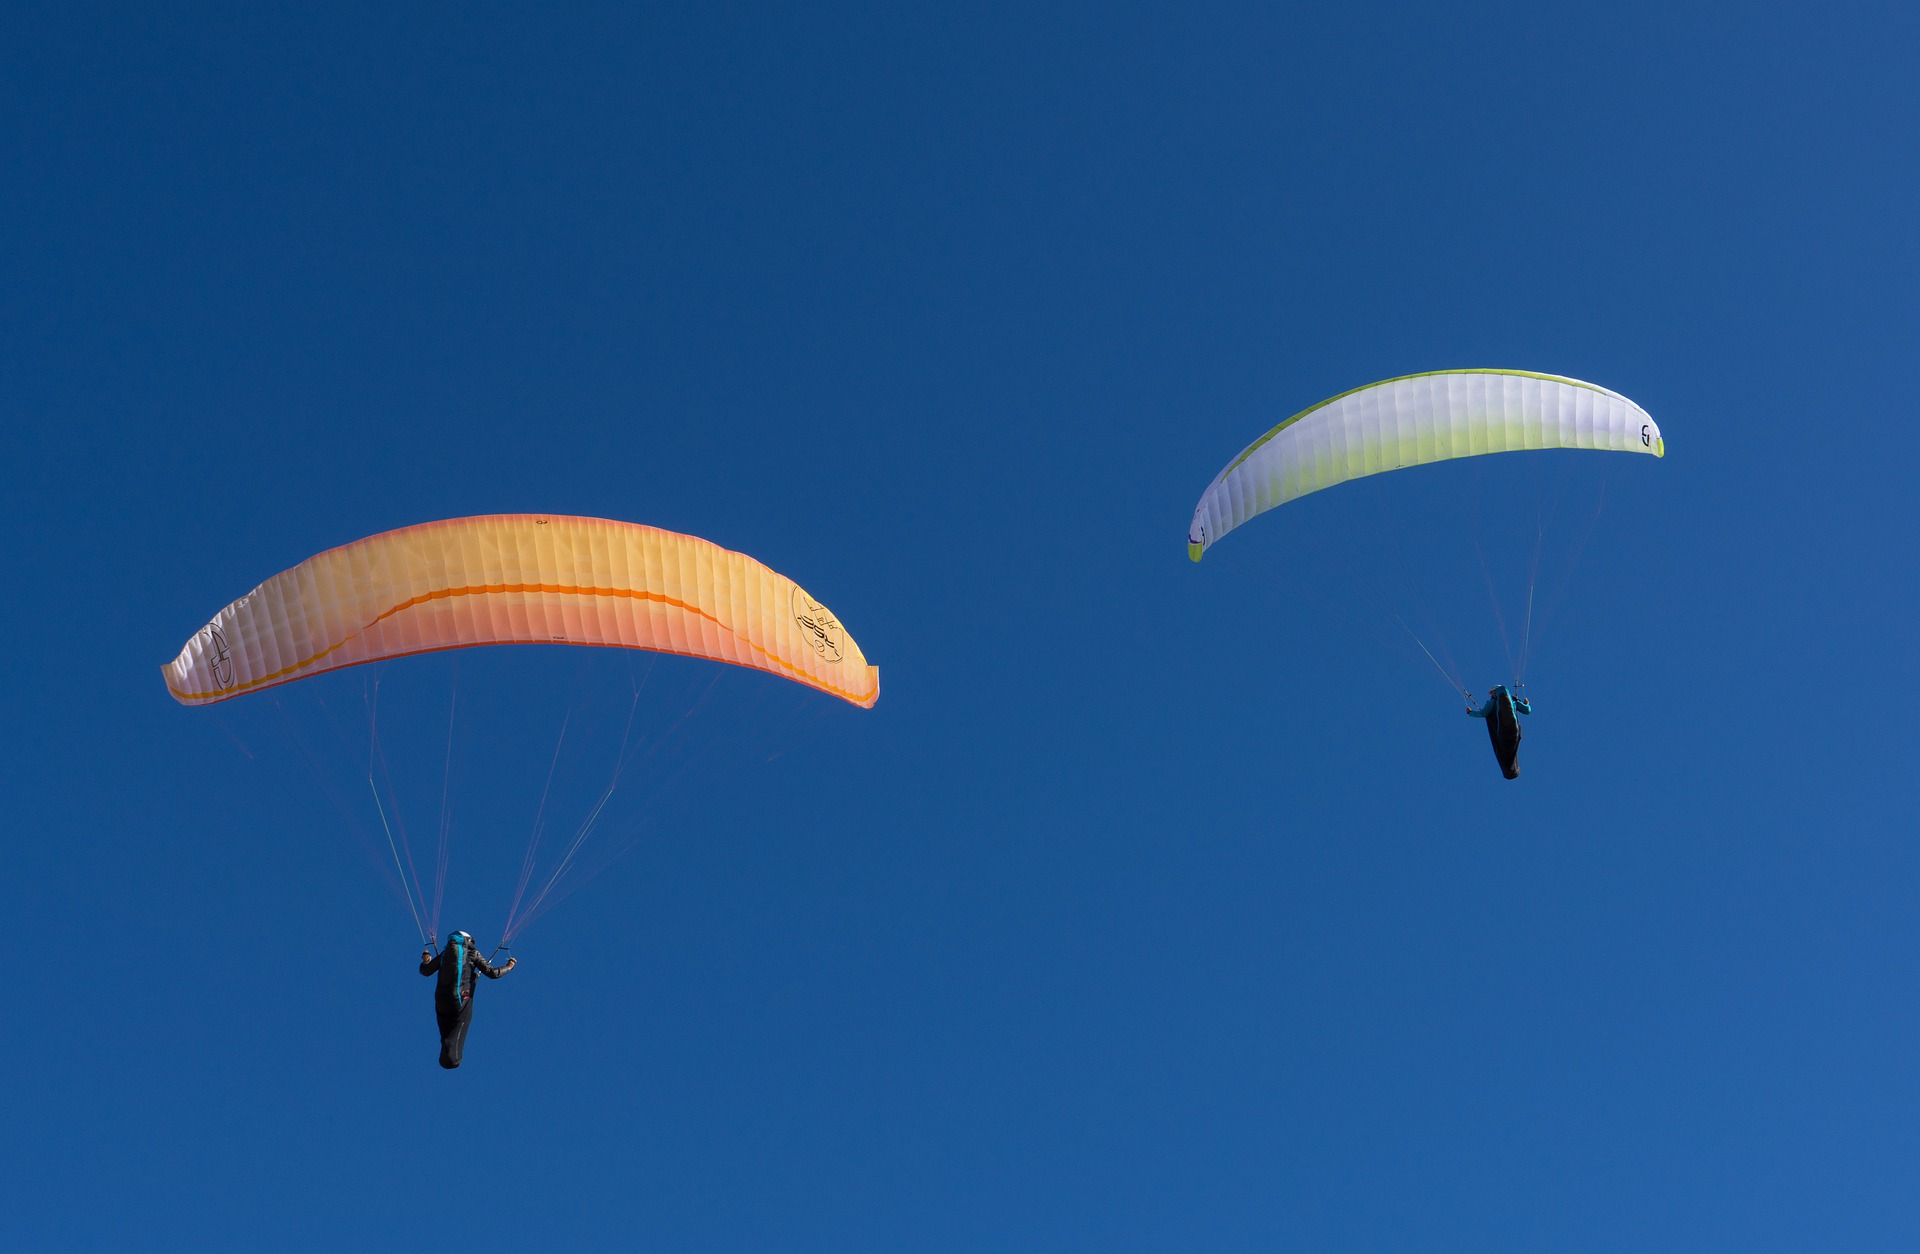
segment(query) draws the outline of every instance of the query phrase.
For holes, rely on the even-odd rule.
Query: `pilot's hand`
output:
[[[510,957],[508,962],[505,966],[504,970],[511,971],[517,964],[517,958]]]

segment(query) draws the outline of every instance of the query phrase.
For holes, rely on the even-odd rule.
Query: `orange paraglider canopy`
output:
[[[878,675],[832,613],[792,581],[749,557],[688,535],[631,523],[555,515],[511,514],[446,520],[390,531],[321,553],[272,578],[224,609],[162,669],[169,692],[184,704],[209,704],[324,672],[411,654],[482,645],[548,643],[608,646],[676,653],[768,671],[868,708],[878,700]]]

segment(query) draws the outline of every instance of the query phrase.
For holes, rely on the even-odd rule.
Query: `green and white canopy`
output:
[[[1340,394],[1288,418],[1245,449],[1215,477],[1199,501],[1189,528],[1189,555],[1194,561],[1229,531],[1268,509],[1352,479],[1443,460],[1503,452],[1563,448],[1665,455],[1659,427],[1642,408],[1621,395],[1587,382],[1525,371],[1484,369],[1429,372],[1386,380]]]

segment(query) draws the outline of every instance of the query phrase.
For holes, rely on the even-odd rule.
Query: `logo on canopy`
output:
[[[796,585],[791,593],[791,603],[794,620],[816,652],[831,663],[839,663],[844,656],[845,633],[835,617],[822,605],[815,601]]]
[[[209,626],[206,630],[209,640],[207,659],[215,684],[222,690],[232,687],[234,683],[234,673],[230,651],[224,636],[217,627]]]

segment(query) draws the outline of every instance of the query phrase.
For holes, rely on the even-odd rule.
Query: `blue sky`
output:
[[[1910,1249],[1920,1238],[1916,985],[1912,462],[1920,20],[1901,6],[1513,6],[1432,8],[570,9],[9,6],[0,21],[0,408],[9,688],[0,733],[5,968],[0,969],[0,1212],[17,1248],[1306,1249]],[[875,711],[770,695],[771,679],[729,672],[704,716],[717,750],[644,826],[644,840],[525,933],[519,972],[482,990],[465,1069],[441,1074],[412,922],[257,705],[216,718],[169,701],[156,671],[226,601],[321,548],[421,520],[518,509],[615,517],[701,534],[788,572],[834,608],[884,674]],[[1291,524],[1264,518],[1194,568],[1182,544],[1193,502],[1219,465],[1281,416],[1371,378],[1471,364],[1563,372],[1625,392],[1661,420],[1669,456],[1608,471],[1606,504],[1531,676],[1539,706],[1512,786],[1433,676],[1289,597]],[[492,939],[574,662],[551,649],[463,657],[464,746],[447,922]],[[1492,657],[1484,589],[1443,569],[1426,589],[1463,652]],[[1407,476],[1405,526],[1446,541],[1449,469]],[[443,716],[453,673],[433,660],[390,678],[423,726]],[[1488,471],[1489,511],[1532,490]]]

